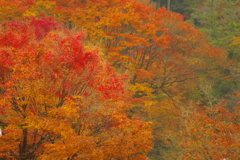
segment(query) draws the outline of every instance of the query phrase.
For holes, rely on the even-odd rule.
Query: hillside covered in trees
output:
[[[13,159],[26,160],[145,160],[235,160],[239,159],[240,137],[240,72],[239,68],[240,60],[240,0],[82,0],[0,0],[0,145],[0,159],[7,160]]]

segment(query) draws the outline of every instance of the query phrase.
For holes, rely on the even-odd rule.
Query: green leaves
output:
[[[230,38],[237,36],[239,32],[240,24],[238,20],[239,18],[239,8],[238,10],[239,5],[238,1],[235,2],[219,0],[212,2],[213,1],[209,0],[205,2],[204,2],[202,6],[195,9],[193,13],[191,15],[191,19],[190,19],[196,26],[198,28],[204,33],[206,33],[206,35],[209,39],[209,42],[215,45],[220,47],[224,47],[230,49],[228,46],[230,42]]]

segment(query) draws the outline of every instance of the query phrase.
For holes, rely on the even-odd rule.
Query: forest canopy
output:
[[[0,0],[0,132],[0,159],[16,159],[25,160],[32,159],[85,160],[89,159],[94,160],[165,160],[170,159],[174,160],[195,159],[201,160],[238,159],[240,143],[239,81],[240,23],[240,0],[229,1],[219,0],[194,1],[184,0],[95,0]]]

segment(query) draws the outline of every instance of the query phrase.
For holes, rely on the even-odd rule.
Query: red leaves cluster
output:
[[[106,99],[113,98],[114,98],[114,99],[119,97],[119,94],[116,92],[120,92],[120,94],[124,94],[123,83],[123,79],[120,79],[116,77],[111,77],[113,78],[108,79],[105,85],[100,86],[98,89],[100,91],[101,91]]]
[[[11,46],[15,48],[20,48],[24,46],[29,41],[28,36],[28,28],[26,24],[18,24],[18,22],[14,21],[9,24],[8,23],[2,24],[1,28],[6,28],[4,33],[1,33],[0,37],[0,45],[1,47],[6,46],[11,47]],[[15,33],[12,32],[15,31]],[[17,35],[16,33],[17,31]]]
[[[53,21],[53,18],[49,17],[45,17],[44,15],[40,15],[41,17],[40,19],[34,18],[31,19],[30,27],[31,25],[34,28],[36,37],[36,40],[40,40],[46,36],[48,32],[50,32],[52,30],[56,29],[57,25],[60,25]]]

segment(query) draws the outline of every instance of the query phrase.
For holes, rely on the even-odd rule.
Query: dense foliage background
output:
[[[71,160],[75,159],[108,160],[150,160],[182,159],[213,160],[226,159],[237,160],[240,146],[239,98],[240,26],[240,0],[84,0],[0,0],[0,125],[2,134],[0,138],[0,159],[64,159]]]

